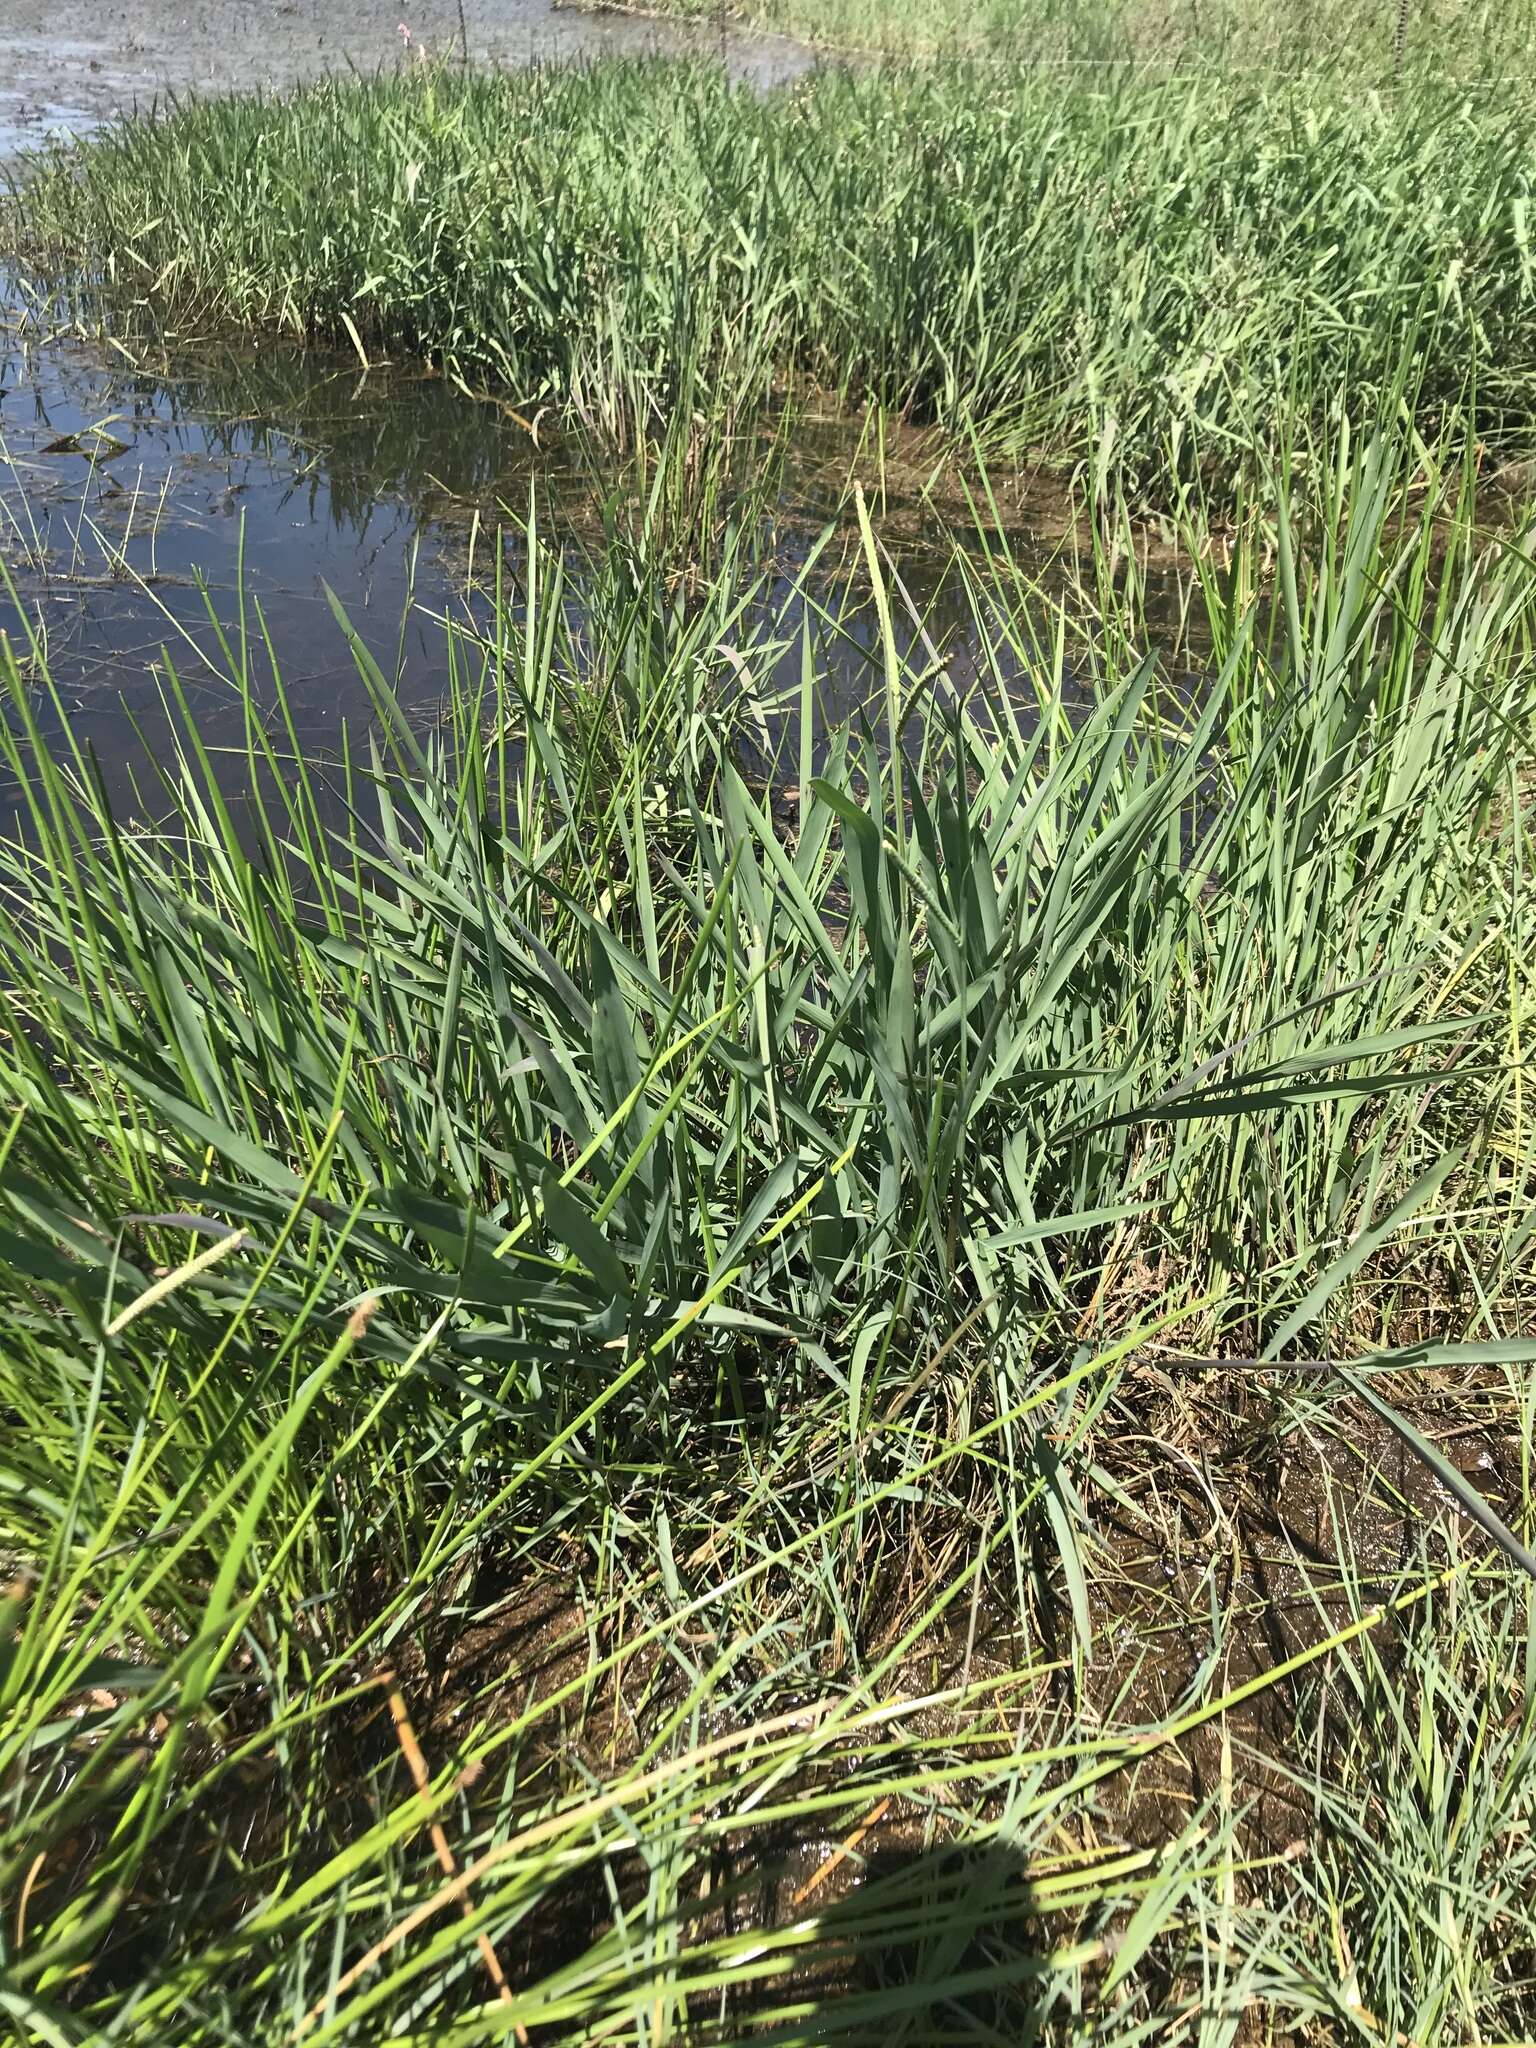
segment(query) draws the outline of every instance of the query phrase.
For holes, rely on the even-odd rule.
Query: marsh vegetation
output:
[[[33,171],[12,208],[12,235],[45,273],[116,286],[186,333],[229,322],[320,339],[371,357],[423,356],[476,389],[492,383],[531,421],[577,424],[627,448],[691,419],[716,438],[796,391],[936,422],[960,443],[979,435],[991,456],[1086,464],[1101,493],[1119,484],[1163,509],[1196,476],[1223,492],[1294,442],[1296,427],[1405,410],[1428,435],[1454,406],[1495,451],[1528,450],[1532,418],[1529,102],[1420,78],[1386,99],[1350,89],[1344,80],[1111,69],[1069,74],[956,63],[820,73],[766,95],[699,64],[660,63],[513,73],[429,69],[324,85],[277,101],[212,100],[137,121]]]
[[[12,242],[124,351],[158,334],[287,331],[362,359],[424,358],[593,482],[579,522],[529,484],[511,547],[480,540],[477,607],[433,621],[442,713],[423,721],[339,604],[329,623],[368,707],[327,759],[305,744],[263,605],[211,606],[219,740],[170,640],[152,663],[162,718],[132,805],[72,726],[46,638],[2,642],[0,922],[2,1537],[15,1580],[0,1619],[0,2009],[18,2040],[225,2043],[1496,2040],[1536,2026],[1536,1750],[1531,849],[1536,583],[1523,457],[1536,408],[1520,115],[1418,74],[1390,101],[1324,82],[1119,68],[1076,81],[950,62],[840,74],[757,97],[692,64],[462,77],[437,69],[166,111],[31,168],[10,202]],[[777,546],[795,434],[826,411],[853,425],[826,534]],[[922,428],[922,499],[950,522],[941,575],[919,587],[883,528],[889,451]],[[1054,557],[1026,546],[1005,507],[1020,474],[1046,473],[1059,500]]]

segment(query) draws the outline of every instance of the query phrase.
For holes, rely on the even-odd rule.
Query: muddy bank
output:
[[[168,93],[275,90],[337,70],[369,70],[401,60],[405,24],[413,49],[436,55],[457,54],[461,49],[458,0],[166,0],[7,0],[0,42],[0,157],[34,145],[54,134],[82,133],[115,114]],[[809,52],[787,38],[735,30],[686,29],[632,17],[556,5],[553,0],[464,0],[464,29],[471,61],[506,65],[604,55],[689,52],[722,56],[732,72],[765,85],[794,75],[811,63]]]

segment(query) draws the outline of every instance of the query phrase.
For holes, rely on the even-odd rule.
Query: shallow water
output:
[[[442,615],[482,623],[498,528],[513,593],[520,587],[527,549],[519,526],[533,495],[568,561],[572,601],[580,614],[583,548],[598,537],[596,499],[609,484],[582,472],[571,454],[542,456],[500,409],[409,368],[360,373],[356,362],[278,342],[184,353],[148,372],[122,361],[106,346],[7,330],[0,295],[0,550],[14,593],[0,592],[0,625],[21,655],[40,647],[60,700],[39,714],[96,752],[117,807],[137,812],[155,801],[142,732],[154,753],[168,666],[184,683],[211,747],[241,745],[244,715],[222,639],[268,634],[304,752],[323,760],[371,720],[370,700],[332,608],[333,596],[412,714],[429,723],[446,690]],[[770,632],[786,646],[776,662],[758,663],[753,682],[768,703],[798,701],[801,627],[809,623],[818,678],[817,725],[843,720],[880,685],[877,630],[867,604],[849,610],[838,575],[818,573],[800,590],[807,552],[833,512],[847,461],[835,428],[808,434],[751,541],[763,582],[738,644]],[[934,648],[944,657],[945,688],[973,686],[984,663],[952,576],[952,537],[931,507],[892,501],[891,530],[901,529],[899,572],[924,629],[898,621],[898,651],[927,668]]]
[[[82,133],[117,111],[173,93],[276,89],[327,71],[395,64],[403,54],[402,24],[411,32],[410,50],[448,56],[461,49],[458,0],[5,0],[0,30],[0,157],[54,134]],[[804,47],[787,38],[720,27],[688,29],[627,14],[556,5],[554,0],[465,0],[464,19],[472,61],[509,64],[661,51],[714,54],[737,75],[765,85],[796,75],[813,61]]]
[[[68,344],[0,346],[0,546],[16,587],[13,599],[0,592],[0,623],[20,649],[36,634],[74,737],[95,748],[119,794],[135,753],[133,720],[153,722],[167,660],[185,680],[214,744],[238,738],[237,705],[216,628],[238,633],[243,589],[250,621],[261,606],[305,745],[323,751],[349,717],[366,718],[368,703],[326,593],[331,589],[375,655],[415,701],[441,692],[440,631],[412,608],[413,594],[442,603],[448,581],[422,543],[430,517],[400,484],[459,462],[460,481],[474,486],[501,455],[494,416],[478,421],[471,448],[433,385],[400,383],[360,393],[336,365],[268,349],[228,359],[223,374],[149,378]]]

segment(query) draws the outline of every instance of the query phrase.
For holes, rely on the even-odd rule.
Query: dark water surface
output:
[[[265,622],[304,744],[323,752],[348,719],[367,719],[368,701],[327,592],[333,594],[406,700],[425,705],[443,693],[442,629],[421,608],[443,609],[457,594],[433,515],[462,497],[478,502],[516,484],[512,439],[497,414],[426,378],[360,376],[334,360],[268,344],[153,377],[69,341],[25,342],[0,337],[0,547],[14,590],[0,593],[0,624],[19,650],[40,644],[73,734],[94,746],[108,769],[134,749],[132,719],[153,722],[166,661],[174,664],[215,740],[238,737],[238,709],[219,635]]]
[[[117,805],[139,809],[145,760],[140,732],[165,733],[160,709],[168,666],[186,687],[210,746],[241,744],[245,716],[223,642],[267,632],[304,752],[324,759],[371,720],[370,700],[332,606],[332,596],[414,715],[430,722],[447,689],[442,615],[482,624],[489,614],[484,591],[500,543],[515,604],[527,550],[520,524],[536,499],[543,533],[562,548],[579,617],[585,548],[602,537],[598,503],[613,487],[587,452],[540,453],[501,408],[408,367],[361,372],[356,361],[275,341],[183,353],[147,372],[103,345],[64,338],[18,318],[25,290],[14,281],[0,301],[0,554],[12,587],[0,590],[0,626],[23,659],[41,650],[60,703],[38,696],[39,715],[95,750]],[[741,638],[774,634],[786,651],[754,675],[765,700],[799,700],[799,630],[809,614],[818,680],[817,723],[841,720],[880,687],[878,630],[869,604],[849,601],[844,566],[858,551],[847,535],[800,589],[807,555],[836,511],[850,454],[842,428],[812,425],[792,455],[773,498],[754,512],[747,547],[763,583]],[[953,534],[942,512],[911,496],[890,513],[903,589],[924,625],[897,616],[898,651],[926,668],[942,655],[942,689],[971,689],[986,666],[953,571]],[[251,667],[270,672],[262,650]]]

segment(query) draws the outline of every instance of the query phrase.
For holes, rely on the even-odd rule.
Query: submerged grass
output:
[[[1061,76],[1014,64],[820,72],[790,89],[761,95],[706,66],[660,62],[509,74],[423,72],[325,84],[282,100],[225,100],[166,107],[30,166],[8,205],[6,236],[35,265],[144,301],[155,319],[198,333],[226,323],[324,338],[359,352],[423,354],[472,385],[494,380],[531,421],[544,405],[628,445],[696,420],[718,442],[789,387],[810,385],[985,437],[991,449],[1085,463],[1093,480],[1167,498],[1200,462],[1210,487],[1226,489],[1344,404],[1359,416],[1398,400],[1427,434],[1450,406],[1470,402],[1482,436],[1506,454],[1528,447],[1536,376],[1528,207],[1532,163],[1528,95],[1517,82],[1491,94],[1412,73],[1398,92],[1373,94],[1342,75],[1297,79],[1108,67]]]
[[[223,642],[248,733],[243,758],[212,760],[174,670],[141,815],[111,817],[90,755],[43,733],[12,654],[3,749],[20,821],[0,851],[0,1057],[6,1545],[16,1569],[0,1669],[0,2006],[19,2039],[241,2041],[1140,2039],[1174,2013],[1211,2041],[1355,2026],[1421,2040],[1517,2037],[1533,2020],[1531,1587],[1510,1563],[1529,1528],[1532,943],[1526,911],[1536,577],[1525,532],[1481,538],[1473,468],[1347,437],[1249,506],[1228,548],[1190,532],[1214,663],[1197,690],[1158,664],[1132,589],[1105,571],[1100,609],[1081,631],[994,539],[958,561],[980,663],[962,676],[858,512],[876,647],[868,714],[831,727],[817,713],[826,642],[853,626],[808,584],[792,686],[743,557],[693,589],[615,539],[581,580],[536,533],[485,634],[445,628],[446,721],[423,738],[354,638],[377,723],[330,771],[292,758],[258,607]],[[1194,1523],[1155,1497],[1187,1450],[1157,1441],[1156,1402],[1214,1357],[1249,1468],[1329,1431],[1370,1451],[1371,1400],[1460,1385],[1527,1437],[1488,1532],[1453,1515],[1410,1522],[1405,1549],[1292,1548],[1290,1597],[1220,1504],[1181,1628],[1198,1651],[1172,1709],[1150,1713],[1119,1656],[1106,1511],[1182,1566]],[[1258,1698],[1290,1712],[1299,1822],[1256,1818]],[[1174,1825],[1145,1803],[1166,1760],[1183,1770]],[[1472,1498],[1459,1467],[1426,1447],[1446,1507]]]

